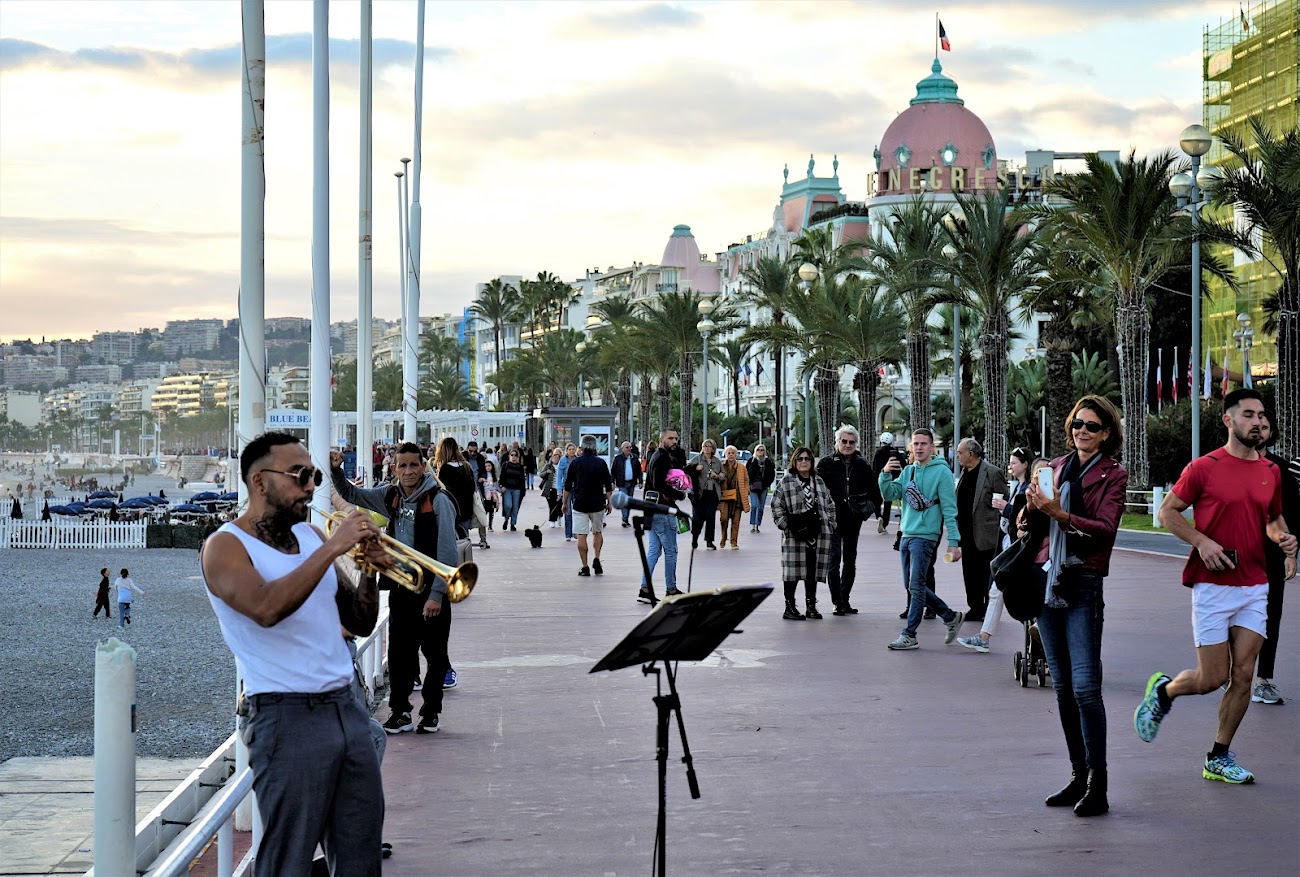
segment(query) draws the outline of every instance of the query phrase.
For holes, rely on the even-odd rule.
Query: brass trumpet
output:
[[[365,560],[364,548],[359,545],[348,555],[364,574],[381,574],[405,588],[417,593],[423,591],[425,571],[447,582],[447,596],[450,602],[459,603],[468,597],[477,583],[478,569],[475,563],[469,562],[457,567],[452,567],[413,549],[381,531],[377,536],[386,553],[402,566],[398,568],[379,568]],[[334,512],[320,512],[326,519],[326,534],[331,535],[333,527],[346,519],[347,515]],[[388,520],[377,513],[362,509],[380,527],[386,526]]]

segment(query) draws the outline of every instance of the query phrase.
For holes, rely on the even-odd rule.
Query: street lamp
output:
[[[1233,337],[1242,355],[1242,363],[1243,383],[1244,387],[1252,387],[1253,385],[1248,358],[1249,352],[1253,346],[1253,339],[1255,335],[1255,331],[1249,327],[1252,318],[1245,312],[1238,314],[1236,318],[1240,328],[1233,332]]]
[[[710,314],[716,309],[712,299],[706,296],[701,298],[697,307],[703,318],[696,325],[703,338],[703,384],[702,388],[703,400],[702,408],[703,412],[703,435],[701,443],[708,438],[708,376],[709,372],[708,349],[708,340],[710,333],[717,327],[710,318]]]
[[[1201,159],[1210,149],[1214,138],[1203,125],[1194,124],[1186,127],[1180,136],[1180,147],[1191,158],[1191,174],[1175,174],[1170,181],[1170,190],[1180,204],[1190,203],[1193,234],[1192,246],[1191,381],[1189,395],[1191,402],[1191,442],[1193,459],[1200,457],[1200,402],[1197,396],[1200,379],[1201,323],[1201,294],[1199,224],[1200,205],[1203,199],[1202,184],[1212,181],[1212,175],[1200,175]]]
[[[575,350],[579,357],[578,392],[578,407],[582,407],[583,403],[584,383],[581,368],[581,354],[589,347],[585,341],[579,341],[575,347]]]
[[[1045,458],[1048,453],[1046,406],[1040,406],[1040,452]],[[1024,349],[1026,359],[1030,361],[1036,361],[1041,351],[1032,342],[1025,344]]]
[[[953,378],[952,393],[954,436],[954,443],[961,440],[961,358],[960,354],[961,338],[960,304],[953,302]],[[957,249],[949,242],[942,249],[943,256],[951,261],[957,254]],[[957,218],[950,212],[944,216],[944,223],[950,231],[956,228]],[[959,465],[954,451],[953,464],[955,474]]]

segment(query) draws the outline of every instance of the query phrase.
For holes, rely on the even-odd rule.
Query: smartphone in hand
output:
[[[1231,568],[1236,569],[1239,565],[1238,554],[1237,550],[1224,548],[1222,552],[1232,565]]]
[[[1038,487],[1043,497],[1050,499],[1054,499],[1053,471],[1049,468],[1039,469],[1038,476]]]

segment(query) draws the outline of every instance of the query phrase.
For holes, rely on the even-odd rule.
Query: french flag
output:
[[[1157,406],[1157,411],[1160,411],[1162,407],[1163,387],[1163,379],[1164,371],[1163,366],[1162,349],[1157,348],[1158,362],[1155,386],[1155,391]]]
[[[951,45],[942,22],[939,20],[939,36],[941,49],[944,51],[951,51]]]

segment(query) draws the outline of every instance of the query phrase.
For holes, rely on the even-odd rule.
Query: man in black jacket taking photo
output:
[[[836,451],[818,462],[816,472],[826,485],[835,504],[837,525],[831,537],[829,587],[835,608],[832,614],[840,616],[858,613],[848,602],[855,579],[858,541],[862,525],[881,504],[881,496],[876,475],[871,465],[858,451],[859,434],[856,428],[846,425],[836,431]]]

